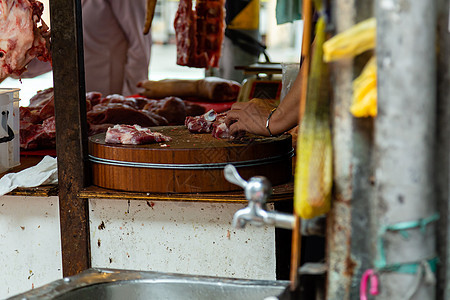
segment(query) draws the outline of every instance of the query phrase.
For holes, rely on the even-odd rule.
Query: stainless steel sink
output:
[[[223,300],[227,299],[234,300],[244,299],[249,300],[261,300],[271,297],[277,297],[269,299],[276,299],[288,289],[289,281],[246,280],[215,277],[199,276],[151,272],[105,269],[89,269],[75,276],[58,280],[39,288],[14,296],[8,299],[41,299],[76,300],[93,299],[136,300],[144,299],[199,300],[206,299]]]

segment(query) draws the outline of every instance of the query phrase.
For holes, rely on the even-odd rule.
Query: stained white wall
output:
[[[0,196],[0,299],[15,295],[40,286],[61,278],[62,272],[58,197],[34,197]]]
[[[239,278],[275,280],[275,228],[247,226],[243,231],[232,228],[231,221],[234,213],[246,205],[239,203],[220,203],[151,201],[96,199],[89,201],[90,209],[90,227],[92,266],[97,267],[138,270],[150,270],[164,272]],[[0,300],[46,284],[62,277],[62,262],[60,236],[58,197],[34,197],[0,196]]]
[[[273,227],[260,227],[248,226],[243,230],[234,229],[231,224],[234,213],[246,205],[238,203],[220,203],[153,201],[94,200],[90,199],[90,228],[92,265],[96,267],[121,268],[226,277],[275,280],[275,232]]]

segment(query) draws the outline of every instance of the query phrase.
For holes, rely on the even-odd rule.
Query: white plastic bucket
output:
[[[0,173],[8,170],[20,164],[20,128],[19,93],[20,89],[10,89],[0,88]]]

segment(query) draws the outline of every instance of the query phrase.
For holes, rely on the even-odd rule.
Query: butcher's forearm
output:
[[[290,90],[271,117],[270,120],[270,129],[273,134],[280,134],[291,129],[299,124],[299,105],[300,101],[301,81],[301,77],[299,72]]]

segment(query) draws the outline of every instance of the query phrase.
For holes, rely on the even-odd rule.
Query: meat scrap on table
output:
[[[0,81],[11,75],[20,76],[26,69],[27,64],[35,58],[44,61],[51,61],[50,44],[50,32],[48,27],[41,18],[44,7],[41,2],[34,0],[0,0]]]
[[[105,138],[105,143],[115,143],[133,145],[146,144],[156,142],[167,142],[172,140],[172,138],[161,133],[152,131],[148,128],[144,128],[138,125],[116,125],[113,127],[108,128]]]
[[[223,139],[234,139],[230,134],[229,129],[225,123],[226,113],[217,114],[214,110],[211,110],[201,116],[187,117],[185,121],[185,125],[191,133],[211,133],[213,137]]]
[[[157,100],[148,99],[144,97],[125,97],[121,95],[111,95],[104,97],[101,93],[95,92],[90,92],[86,94],[86,103],[88,130],[89,136],[99,133],[106,132],[108,128],[117,124],[136,125],[144,127],[171,125],[183,125],[185,120],[186,116],[193,116],[205,113],[205,108],[199,105],[173,97],[168,97],[163,99]],[[30,100],[30,105],[27,107],[20,107],[20,138],[21,148],[25,150],[31,150],[55,147],[55,139],[56,133],[55,128],[53,87],[45,90],[39,91]]]

